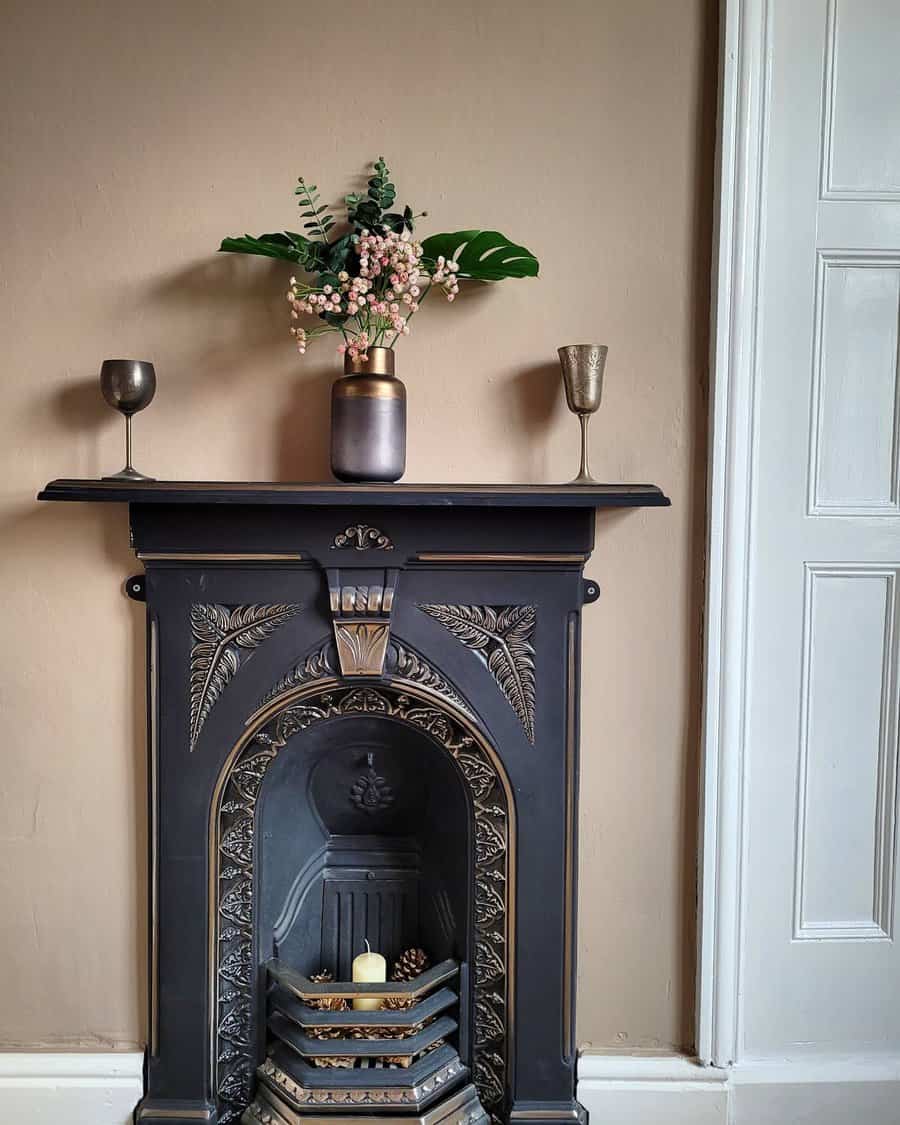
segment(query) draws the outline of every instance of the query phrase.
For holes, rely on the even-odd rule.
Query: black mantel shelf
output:
[[[153,481],[144,483],[98,480],[57,479],[48,483],[38,496],[39,501],[124,502],[135,504],[235,504],[299,506],[450,507],[487,507],[616,508],[668,506],[671,502],[657,486],[648,484],[599,484],[590,486],[554,484],[363,484],[313,483]]]

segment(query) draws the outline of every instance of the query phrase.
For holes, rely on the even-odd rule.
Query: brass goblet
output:
[[[122,359],[108,359],[103,362],[100,373],[100,383],[103,396],[107,403],[124,415],[126,424],[126,466],[119,472],[103,480],[144,481],[155,479],[136,471],[132,464],[132,418],[135,413],[147,407],[153,399],[156,389],[156,374],[151,362]]]
[[[562,347],[558,349],[568,410],[578,415],[581,428],[581,460],[579,473],[570,483],[574,485],[589,485],[599,483],[590,474],[588,463],[588,447],[587,443],[588,423],[592,414],[600,407],[603,376],[608,349],[606,345],[592,344],[576,344]]]

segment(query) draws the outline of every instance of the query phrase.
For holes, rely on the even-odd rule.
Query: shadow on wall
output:
[[[510,399],[510,422],[526,440],[520,444],[522,456],[519,474],[524,481],[544,481],[547,475],[548,434],[564,403],[561,385],[561,374],[558,362],[546,362],[526,368],[514,374],[509,381],[512,392]]]
[[[304,373],[305,377],[292,387],[290,405],[280,420],[277,438],[277,456],[276,465],[279,479],[289,481],[327,481],[332,479],[330,468],[330,420],[331,412],[330,389],[334,379],[334,366],[330,365],[308,366]]]
[[[151,283],[142,298],[173,306],[173,317],[188,317],[191,322],[198,321],[207,331],[200,333],[186,332],[185,337],[196,341],[196,350],[181,355],[179,369],[187,380],[230,380],[237,377],[262,356],[266,356],[284,345],[286,314],[284,295],[287,283],[286,263],[223,253],[202,260]]]

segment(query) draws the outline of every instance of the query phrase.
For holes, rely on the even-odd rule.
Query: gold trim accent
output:
[[[546,1119],[555,1120],[580,1120],[581,1115],[577,1109],[556,1110],[552,1109],[530,1109],[528,1110],[513,1110],[510,1114],[510,1121],[535,1119],[542,1120]]]
[[[382,677],[390,632],[390,624],[386,621],[334,620],[334,631],[341,671],[344,676],[365,676]]]
[[[171,1119],[186,1118],[194,1120],[212,1121],[212,1110],[206,1109],[201,1110],[164,1108],[160,1109],[140,1108],[137,1112],[136,1121],[155,1118],[164,1119]]]
[[[575,565],[582,565],[587,561],[588,555],[579,553],[540,554],[534,553],[464,553],[420,552],[414,558],[421,562],[466,562],[489,563],[565,563]]]
[[[371,376],[394,377],[395,371],[395,355],[393,349],[383,346],[372,345],[366,349],[366,358],[352,356],[346,352],[344,358],[344,375],[362,377]]]
[[[181,552],[139,552],[135,556],[142,561],[188,561],[192,562],[271,561],[303,561],[305,556],[301,553],[193,553]]]
[[[150,847],[151,851],[150,890],[150,922],[151,962],[149,987],[150,995],[150,1052],[152,1057],[158,1057],[159,991],[159,819],[158,796],[159,716],[158,695],[159,661],[158,620],[154,617],[150,621],[149,666],[150,714]]]
[[[364,398],[371,399],[398,400],[404,398],[404,388],[402,383],[390,374],[377,375],[355,374],[350,373],[345,375],[334,383],[333,395],[334,399]]]
[[[502,941],[505,956],[503,997],[505,1005],[503,1056],[496,1056],[503,1067],[504,1076],[501,1097],[506,1096],[514,1069],[514,1035],[516,1011],[517,855],[517,812],[513,790],[505,767],[497,751],[468,714],[455,703],[427,687],[395,676],[390,683],[376,689],[431,704],[448,715],[481,750],[490,762],[506,799],[505,900]],[[266,723],[295,704],[313,696],[320,696],[349,686],[336,676],[301,684],[260,707],[246,722],[245,730],[226,755],[217,778],[209,808],[208,835],[207,932],[210,1084],[214,1091],[217,1087],[217,1038],[219,1005],[217,944],[218,930],[218,888],[220,865],[218,822],[223,791],[240,756]],[[493,1076],[490,1057],[476,1060],[476,1069]]]
[[[571,1062],[573,1050],[574,928],[575,839],[575,774],[577,755],[577,644],[576,619],[573,613],[569,618],[567,628],[567,677],[565,767],[565,842],[563,988],[563,1046],[565,1059]]]

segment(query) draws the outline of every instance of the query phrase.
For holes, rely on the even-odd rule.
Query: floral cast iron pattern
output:
[[[422,656],[395,639],[390,639],[387,663],[389,676],[417,684],[442,697],[471,717],[472,712],[467,704],[441,673]],[[268,691],[261,701],[261,705],[268,703],[284,693],[302,685],[319,679],[340,676],[334,642],[329,638],[302,659]]]
[[[361,811],[371,814],[388,810],[394,803],[394,797],[393,790],[384,777],[380,776],[372,765],[358,779],[351,788],[350,799],[354,806]]]
[[[271,717],[233,762],[224,780],[214,828],[217,855],[216,904],[215,1082],[219,1125],[236,1123],[252,1098],[255,1055],[253,1028],[257,958],[254,954],[254,847],[257,801],[268,768],[295,733],[332,718],[364,714],[382,715],[426,732],[452,757],[466,782],[472,800],[475,827],[473,1076],[481,1101],[496,1122],[500,1118],[506,1090],[507,1029],[509,862],[509,810],[506,792],[487,753],[446,710],[411,698],[400,685],[354,688],[329,683],[309,697]]]
[[[203,726],[216,701],[236,674],[244,658],[287,620],[299,613],[301,607],[296,604],[253,605],[230,608],[219,604],[194,604],[191,608],[191,625],[193,641],[190,658],[190,750],[194,750]]]
[[[535,652],[532,642],[536,621],[536,608],[530,605],[500,607],[455,605],[422,604],[417,607],[435,619],[482,660],[519,718],[529,742],[534,744],[535,686]]]
[[[335,536],[331,546],[332,550],[353,548],[358,551],[373,550],[394,550],[394,544],[391,539],[377,528],[366,524],[359,524],[349,526]]]
[[[366,1089],[341,1087],[326,1087],[310,1089],[302,1087],[277,1067],[271,1058],[267,1058],[261,1067],[261,1071],[277,1090],[296,1103],[304,1103],[312,1108],[324,1106],[345,1108],[395,1106],[404,1109],[414,1108],[417,1101],[431,1093],[435,1086],[448,1084],[463,1072],[463,1064],[456,1059],[440,1069],[428,1080],[417,1087],[405,1089],[399,1088]]]

